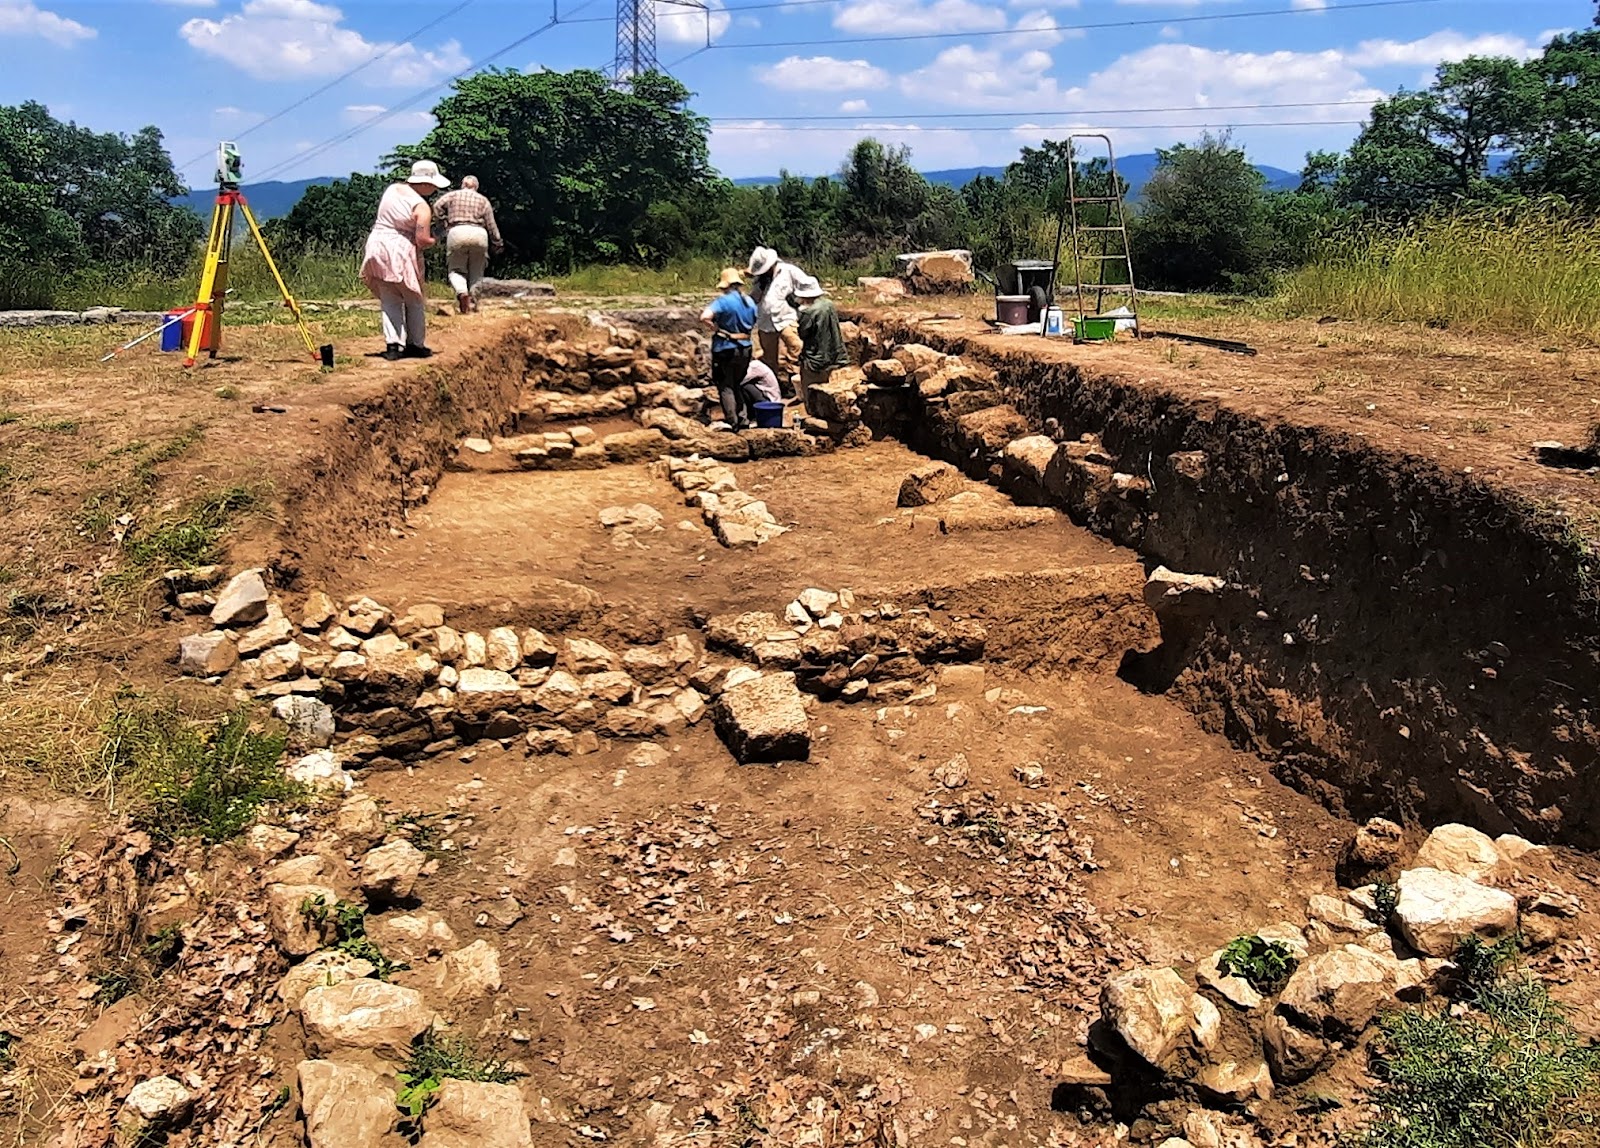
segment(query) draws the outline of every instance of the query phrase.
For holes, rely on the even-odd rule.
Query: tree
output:
[[[107,268],[142,266],[163,274],[176,273],[190,259],[203,228],[195,214],[171,201],[185,191],[156,128],[147,126],[131,136],[95,132],[55,119],[41,103],[27,102],[15,107],[0,107],[0,191],[7,207],[0,231],[0,294],[11,294],[23,280],[33,281],[40,267],[53,278],[92,266]]]
[[[1158,166],[1145,188],[1132,235],[1135,265],[1143,281],[1153,286],[1184,290],[1214,288],[1258,290],[1270,250],[1264,177],[1226,137],[1206,135],[1195,145],[1158,150]]]
[[[855,241],[843,245],[846,256],[852,258],[893,247],[903,248],[910,245],[917,221],[923,217],[929,206],[930,188],[924,177],[913,167],[907,146],[887,147],[873,137],[857,141],[840,169],[839,180],[843,188],[840,206],[842,224],[847,237]]]
[[[1509,58],[1472,57],[1438,67],[1435,82],[1424,92],[1402,92],[1376,105],[1343,164],[1339,187],[1341,200],[1381,214],[1412,215],[1460,201],[1492,195],[1496,187],[1488,164],[1493,154],[1510,150],[1528,131],[1537,115],[1539,100],[1536,80],[1520,63]]]
[[[372,226],[378,202],[393,178],[372,174],[352,173],[347,180],[335,180],[328,184],[309,186],[287,215],[267,222],[264,226],[270,245],[288,259],[311,248],[343,253],[359,252]]]
[[[1532,83],[1537,110],[1520,140],[1518,150],[1508,169],[1512,183],[1526,194],[1557,194],[1591,209],[1600,208],[1600,31],[1588,30],[1555,37],[1538,57],[1523,66]]]
[[[672,78],[653,72],[635,78],[629,90],[613,88],[599,71],[561,72],[487,71],[454,82],[454,91],[434,108],[437,126],[418,144],[397,149],[393,160],[433,159],[452,178],[476,173],[494,203],[510,266],[567,268],[591,261],[655,260],[678,253],[659,249],[654,243],[681,232],[659,204],[675,204],[685,218],[698,218],[715,187],[707,147],[707,121],[687,110],[688,91]]]

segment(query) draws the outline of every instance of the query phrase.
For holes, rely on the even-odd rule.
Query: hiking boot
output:
[[[402,345],[398,344],[387,344],[386,348],[381,357],[388,361],[397,361],[403,357],[404,349]]]
[[[469,314],[474,309],[470,295],[466,293],[458,293],[457,297],[459,314],[464,315]]]
[[[434,352],[425,346],[413,345],[408,344],[404,347],[400,357],[424,359],[432,357]]]

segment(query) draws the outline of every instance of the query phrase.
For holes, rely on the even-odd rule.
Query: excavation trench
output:
[[[863,362],[899,349],[899,385],[835,382],[800,430],[718,435],[697,421],[703,365],[682,315],[618,330],[571,315],[504,328],[476,352],[430,367],[349,414],[342,441],[290,492],[275,571],[308,650],[307,678],[252,685],[286,695],[312,680],[338,716],[333,749],[402,834],[426,841],[436,861],[404,904],[373,903],[370,935],[400,944],[405,914],[438,913],[454,944],[496,951],[495,989],[461,989],[449,960],[398,972],[464,1032],[516,1060],[536,1142],[745,1143],[754,1129],[823,1142],[1103,1143],[1117,1118],[1158,1143],[1198,1104],[1237,1108],[1250,1094],[1215,1094],[1131,1068],[1094,1032],[1106,978],[1132,966],[1192,967],[1236,936],[1281,922],[1311,929],[1310,897],[1328,892],[1351,814],[1449,815],[1586,844],[1591,814],[1576,776],[1592,746],[1580,690],[1590,627],[1560,559],[1515,505],[1411,461],[1071,366],[878,325],[851,331]],[[794,674],[807,744],[773,766],[740,763],[724,701],[740,676]],[[1146,576],[1155,564],[1226,581],[1153,610]],[[1297,1098],[1265,1089],[1251,1116],[1268,1133],[1304,1129]],[[1232,1021],[1222,1038],[1258,1064],[1261,1042]],[[327,868],[341,898],[360,880],[342,860]]]
[[[783,517],[811,520],[780,544],[698,557],[702,539],[674,533],[664,545],[696,555],[693,566],[667,577],[656,546],[612,547],[594,520],[600,508],[677,493],[642,470],[647,460],[696,446],[662,434],[601,459],[533,463],[498,450],[482,456],[459,448],[466,436],[524,436],[584,423],[601,437],[673,421],[672,394],[700,377],[682,313],[631,315],[652,355],[636,379],[629,361],[584,371],[583,348],[608,345],[610,336],[573,315],[508,327],[460,361],[422,373],[351,411],[343,447],[310,467],[279,547],[279,577],[377,590],[459,609],[464,624],[495,624],[508,605],[530,625],[598,620],[627,629],[629,614],[683,620],[724,608],[781,610],[795,572],[903,593],[951,586],[976,568],[1008,574],[1096,565],[1106,555],[1085,530],[1175,570],[1221,576],[1233,585],[1204,612],[1154,623],[1127,582],[1119,618],[1095,649],[1124,643],[1123,679],[1185,705],[1205,727],[1270,760],[1279,776],[1343,815],[1465,821],[1592,848],[1600,833],[1591,780],[1599,735],[1593,723],[1596,609],[1574,552],[1546,520],[1507,491],[1341,433],[1243,414],[1220,400],[1094,371],[1090,355],[1076,361],[892,324],[864,325],[858,336],[863,357],[911,342],[960,356],[986,373],[925,398],[918,386],[863,388],[859,413],[878,438],[951,463],[1020,503],[1059,508],[1079,529],[974,532],[954,542],[874,523],[895,513],[893,484],[915,458],[880,459],[863,475],[856,451],[735,463]],[[1035,592],[1011,623],[1001,620],[1013,592],[998,590],[971,608],[1015,631],[1053,614]],[[408,516],[419,533],[392,545],[377,528]]]
[[[1231,410],[1218,393],[1196,398],[1166,386],[1095,371],[1091,349],[1074,361],[890,324],[877,329],[881,340],[920,341],[993,368],[998,382],[988,395],[906,396],[901,425],[908,442],[1030,500],[1062,507],[1078,522],[1142,553],[1147,564],[1226,577],[1238,587],[1209,617],[1171,624],[1154,656],[1130,658],[1128,680],[1183,701],[1206,726],[1269,758],[1282,778],[1357,818],[1381,812],[1431,822],[1454,819],[1592,848],[1600,835],[1593,785],[1597,738],[1593,710],[1597,647],[1596,605],[1580,560],[1556,523],[1513,492],[1424,460],[1375,447],[1359,437]],[[1064,445],[1041,469],[1004,456],[998,439],[1049,425],[1066,445],[1088,435],[1094,451]]]

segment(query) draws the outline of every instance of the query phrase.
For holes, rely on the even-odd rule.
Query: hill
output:
[[[317,177],[311,179],[296,181],[267,181],[243,185],[241,189],[255,216],[261,221],[286,215],[309,187],[333,182],[334,177]],[[204,218],[209,218],[216,198],[215,188],[195,189],[174,201],[189,207]]]
[[[333,182],[334,177],[319,177],[300,181],[270,181],[244,185],[243,191],[258,219],[265,220],[286,215],[309,187]],[[1141,153],[1120,158],[1117,169],[1133,189],[1131,199],[1137,200],[1143,187],[1155,170],[1157,161],[1156,153]],[[922,174],[929,182],[959,188],[979,176],[1000,177],[1004,172],[1004,166],[977,166],[927,171]],[[1264,174],[1271,190],[1293,189],[1299,182],[1298,174],[1259,163],[1256,168]],[[215,196],[212,189],[199,189],[191,192],[177,200],[203,217],[209,217]],[[732,181],[739,186],[764,186],[777,183],[779,176],[740,177]]]
[[[1132,190],[1131,199],[1138,200],[1143,187],[1155,172],[1158,160],[1155,152],[1123,156],[1118,159],[1117,168],[1120,175],[1127,180]],[[929,182],[959,188],[977,177],[986,175],[998,178],[1006,169],[1002,166],[977,166],[926,171],[922,173]],[[1256,164],[1257,169],[1266,177],[1269,190],[1291,190],[1299,184],[1299,174],[1268,165]],[[778,176],[741,177],[732,182],[742,186],[763,186],[778,183]]]

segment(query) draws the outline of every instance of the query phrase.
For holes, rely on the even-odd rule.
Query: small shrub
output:
[[[1358,1142],[1366,1148],[1535,1148],[1560,1143],[1591,1143],[1600,1124],[1600,1049],[1582,1039],[1536,977],[1523,973],[1499,978],[1482,989],[1474,1007],[1457,1006],[1460,1016],[1444,1009],[1410,1008],[1385,1016],[1370,1054],[1373,1073],[1380,1082],[1371,1096],[1379,1111]]]
[[[1453,958],[1456,969],[1456,992],[1459,997],[1471,1001],[1496,986],[1517,957],[1519,942],[1517,935],[1513,934],[1489,943],[1474,934],[1461,938]]]
[[[421,1117],[445,1079],[501,1084],[511,1083],[522,1075],[507,1068],[503,1061],[482,1057],[465,1037],[438,1037],[428,1033],[415,1048],[399,1075],[400,1087],[397,1094],[397,1105],[412,1122]]]
[[[93,1003],[106,1008],[131,994],[137,986],[139,979],[139,970],[134,962],[122,957],[90,973],[90,979],[96,986],[96,991],[92,997]]]
[[[1398,906],[1399,890],[1395,884],[1382,879],[1374,885],[1375,919],[1378,924],[1385,925],[1391,920]]]
[[[247,712],[234,712],[204,726],[186,721],[174,706],[126,694],[119,696],[102,730],[101,768],[109,802],[116,808],[121,790],[140,825],[162,839],[196,836],[214,844],[238,836],[265,804],[303,798],[304,789],[284,778],[280,765],[285,737],[255,730]]]
[[[407,963],[391,961],[365,933],[365,908],[357,903],[340,900],[329,906],[321,895],[304,899],[300,907],[300,914],[320,927],[332,920],[335,933],[335,948],[353,958],[367,961],[374,966],[374,975],[381,980],[388,980],[393,973],[408,968]]]
[[[183,948],[183,942],[181,926],[175,923],[167,925],[147,938],[143,947],[144,959],[158,972],[170,968],[177,960]]]
[[[1277,992],[1285,985],[1297,967],[1298,961],[1284,943],[1276,941],[1269,941],[1255,935],[1241,935],[1228,944],[1222,952],[1218,965],[1219,971],[1226,975],[1243,977],[1256,991],[1269,995]]]

